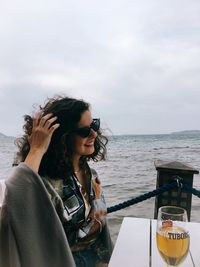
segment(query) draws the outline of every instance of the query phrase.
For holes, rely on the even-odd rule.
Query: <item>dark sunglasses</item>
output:
[[[96,133],[100,128],[100,119],[93,119],[92,123],[89,125],[91,126],[81,127],[75,130],[76,134],[77,134],[82,137],[85,138],[89,136],[91,132],[91,129],[95,131]]]

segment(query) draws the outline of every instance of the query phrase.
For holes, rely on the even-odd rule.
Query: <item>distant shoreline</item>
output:
[[[187,134],[193,135],[200,134],[200,130],[183,130],[185,131],[180,131],[168,133],[151,133],[143,134],[145,133],[141,134],[118,134],[108,135],[109,137],[116,136],[152,136],[156,135],[154,136],[164,135],[162,136],[167,135],[189,135]]]
[[[0,132],[0,138],[16,138],[13,136],[9,136],[4,134]]]
[[[110,134],[106,135],[109,137],[116,136],[145,136],[162,135],[183,135],[192,134],[190,135],[200,134],[200,130],[182,130],[184,131],[179,131],[168,133],[154,133],[138,134],[133,134],[135,133],[129,134]],[[17,138],[14,136],[9,136],[0,132],[0,138]]]
[[[170,134],[200,134],[200,130],[186,130],[182,131],[173,132]]]

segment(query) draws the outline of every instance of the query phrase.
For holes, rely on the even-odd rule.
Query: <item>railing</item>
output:
[[[107,208],[107,213],[111,213],[125,208],[143,201],[156,196],[164,193],[173,189],[177,189],[180,191],[186,191],[191,193],[196,196],[200,198],[200,191],[192,187],[185,184],[183,184],[179,181],[183,180],[179,177],[177,175],[175,181],[169,184],[167,184],[157,189],[144,194],[139,196],[123,202],[113,206]]]

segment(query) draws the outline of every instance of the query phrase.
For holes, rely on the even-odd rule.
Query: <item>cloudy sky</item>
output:
[[[45,0],[36,0],[32,1],[22,0],[1,0],[0,9],[0,132],[9,135],[20,135],[22,131],[23,115],[32,112],[34,104],[43,104],[45,99],[54,95],[63,93],[67,95],[85,99],[91,103],[94,116],[101,117],[104,128],[109,128],[113,134],[139,134],[168,133],[181,130],[200,129],[200,11],[200,0],[194,0],[83,0]]]

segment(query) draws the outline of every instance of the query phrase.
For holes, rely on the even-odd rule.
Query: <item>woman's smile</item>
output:
[[[90,142],[85,144],[85,146],[89,147],[94,146],[94,140]]]

